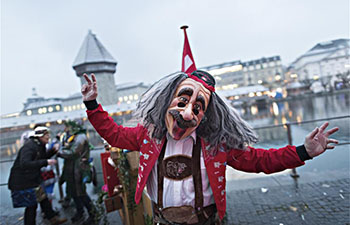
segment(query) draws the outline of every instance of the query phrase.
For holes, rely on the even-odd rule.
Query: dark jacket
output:
[[[11,169],[8,184],[8,188],[11,190],[22,190],[39,186],[41,182],[40,168],[48,165],[47,160],[48,159],[55,154],[52,150],[47,154],[45,145],[36,138],[30,138],[20,149],[15,161]]]
[[[80,133],[74,135],[70,138],[69,147],[64,148],[60,153],[59,152],[57,156],[65,159],[64,168],[62,175],[64,180],[66,181],[67,189],[68,194],[73,197],[86,195],[86,186],[83,180],[84,175],[87,175],[83,172],[89,172],[90,170],[89,160],[90,156],[90,150],[89,143],[87,137],[84,133]]]

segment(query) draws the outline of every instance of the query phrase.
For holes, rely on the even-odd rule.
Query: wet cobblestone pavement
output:
[[[228,192],[227,203],[228,211],[225,219],[225,224],[232,225],[245,225],[249,224],[254,225],[268,224],[285,225],[302,225],[304,224],[317,225],[327,224],[332,225],[343,225],[350,224],[350,202],[349,198],[350,186],[350,178],[341,178],[343,179],[305,183],[299,184],[297,189],[295,184],[289,185],[279,185],[270,187],[256,188],[240,190],[236,190]]]
[[[265,178],[259,178],[244,180],[228,181],[227,184],[228,191],[227,196],[227,214],[225,218],[225,224],[230,225],[260,225],[264,224],[273,225],[301,225],[305,224],[318,225],[326,224],[333,225],[345,225],[350,224],[350,202],[349,198],[350,192],[350,180],[347,172],[340,177],[339,174],[319,179],[319,174],[303,175],[299,181],[299,185],[295,185],[292,178],[288,175],[276,176]],[[23,224],[23,208],[17,209],[2,206],[0,224]],[[72,217],[74,213],[74,206],[67,209],[63,209],[56,199],[53,206],[60,210],[60,216]],[[112,212],[108,214],[108,220],[110,224],[122,224],[118,212]],[[37,224],[50,224],[40,216],[40,207],[38,207]],[[65,224],[72,224],[70,221]]]
[[[5,213],[1,212],[1,219],[0,224],[3,225],[19,225],[23,224],[23,218],[24,208],[20,208],[22,209],[6,209]],[[52,204],[54,204],[54,209],[59,212],[59,217],[65,217],[69,220],[63,224],[67,224],[81,225],[88,217],[87,213],[85,213],[83,218],[77,222],[75,223],[70,222],[70,218],[74,216],[75,210],[73,203],[67,208],[63,209],[61,205],[56,201]],[[113,212],[111,212],[107,214],[107,219],[111,225],[114,224],[118,225],[122,225],[122,223],[119,215],[117,211]],[[48,225],[50,224],[48,220],[44,219],[43,218],[40,212],[40,206],[38,206],[37,213],[36,221],[37,225]],[[102,222],[99,224],[103,224]]]

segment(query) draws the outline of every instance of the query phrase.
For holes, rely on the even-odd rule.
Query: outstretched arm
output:
[[[257,172],[272,173],[281,171],[288,168],[294,168],[303,165],[305,160],[310,159],[323,153],[327,149],[332,149],[335,147],[329,144],[333,143],[338,144],[337,140],[327,138],[332,134],[339,130],[337,127],[331,129],[325,132],[325,130],[330,123],[326,122],[321,127],[316,129],[306,136],[304,145],[296,147],[294,146],[287,146],[283,148],[266,150],[249,147],[246,151],[238,150],[231,150],[227,155],[227,161],[229,165],[239,170],[250,172]]]
[[[320,126],[320,128],[316,127],[310,134],[306,136],[304,144],[305,148],[307,152],[310,157],[314,157],[319,155],[323,153],[328,149],[332,149],[336,146],[330,145],[331,143],[338,144],[338,141],[334,139],[329,139],[328,137],[332,134],[338,131],[340,129],[337,127],[333,128],[325,132],[325,128],[326,129],[330,123],[326,122],[324,124]]]
[[[81,92],[83,96],[83,100],[85,105],[87,109],[88,118],[90,122],[98,133],[102,137],[110,144],[114,147],[117,147],[130,150],[139,150],[142,138],[143,138],[140,134],[144,132],[144,128],[142,126],[138,126],[134,128],[130,128],[121,126],[115,123],[113,119],[109,116],[107,112],[102,109],[102,106],[97,103],[96,99],[98,94],[97,91],[97,83],[95,75],[91,74],[91,79],[84,73],[84,78],[88,82],[82,86]]]

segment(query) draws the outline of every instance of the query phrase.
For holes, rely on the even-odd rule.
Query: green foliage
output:
[[[121,153],[118,162],[117,167],[118,165],[118,176],[119,178],[122,182],[125,189],[125,190],[128,194],[127,205],[128,209],[134,213],[136,212],[136,206],[137,206],[134,200],[135,193],[136,189],[136,182],[134,186],[130,185],[133,183],[131,182],[134,178],[135,181],[137,178],[137,176],[131,175],[129,171],[130,171],[130,166],[128,160],[126,156],[127,153]]]
[[[109,225],[109,222],[107,218],[107,215],[104,204],[104,200],[107,196],[107,193],[105,192],[100,192],[97,199],[93,201],[93,203],[92,212],[95,217],[95,224],[99,224],[101,220],[103,223],[101,224],[105,225]]]
[[[153,225],[153,218],[148,215],[147,213],[145,216],[145,225]]]

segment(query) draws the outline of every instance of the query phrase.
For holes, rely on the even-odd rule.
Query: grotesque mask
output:
[[[167,111],[166,120],[166,126],[169,134],[176,140],[180,140],[190,135],[199,125],[204,116],[206,110],[211,96],[211,91],[204,87],[202,83],[190,78],[188,78],[181,82],[177,89],[170,105]]]

